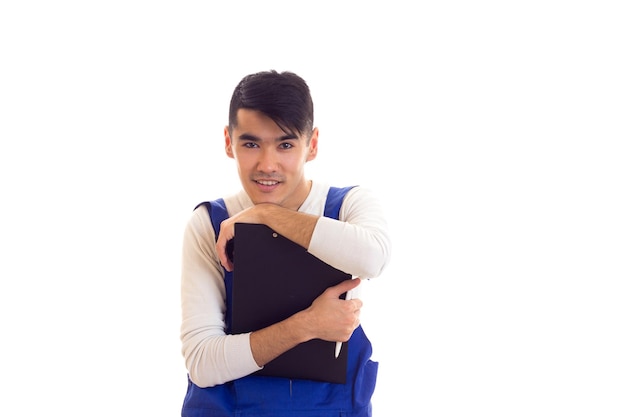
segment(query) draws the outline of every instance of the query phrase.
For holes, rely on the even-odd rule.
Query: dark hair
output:
[[[229,114],[229,129],[232,134],[232,129],[237,126],[237,111],[242,108],[259,111],[273,120],[281,129],[287,133],[309,134],[313,128],[314,113],[313,104],[309,88],[305,81],[299,76],[291,72],[279,72],[273,70],[255,73],[245,76],[236,87],[231,98]]]

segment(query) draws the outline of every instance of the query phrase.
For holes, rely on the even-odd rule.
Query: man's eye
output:
[[[289,149],[293,147],[293,144],[286,142],[282,143],[280,145],[281,150],[282,149]]]
[[[259,146],[256,143],[252,142],[247,142],[243,144],[244,147],[249,148],[255,148]]]

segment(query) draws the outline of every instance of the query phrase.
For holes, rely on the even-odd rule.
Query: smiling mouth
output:
[[[257,180],[254,182],[256,182],[261,185],[268,186],[273,186],[278,184],[279,183],[278,181],[268,180]]]

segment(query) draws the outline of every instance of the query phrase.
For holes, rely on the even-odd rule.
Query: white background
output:
[[[178,341],[180,248],[183,228],[195,204],[239,189],[235,166],[223,153],[222,133],[232,89],[243,75],[265,69],[294,70],[309,82],[316,105],[316,123],[321,131],[319,158],[308,165],[310,176],[340,185],[359,184],[374,188],[385,201],[394,241],[393,261],[381,278],[367,283],[363,321],[381,366],[374,404],[375,416],[626,416],[625,195],[626,17],[618,1],[488,1],[281,2],[127,1],[4,1],[0,6],[0,309],[1,416],[178,416],[186,388],[186,375]]]

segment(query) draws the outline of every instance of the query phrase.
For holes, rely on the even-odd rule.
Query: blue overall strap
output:
[[[212,223],[213,228],[215,232],[216,241],[219,234],[221,222],[229,217],[225,204],[224,200],[221,198],[213,201],[208,201],[197,205],[194,210],[201,206],[205,206],[209,212],[209,216]]]
[[[356,186],[350,186],[341,188],[335,187],[330,187],[327,197],[325,206],[324,217],[327,217],[335,219],[339,219],[339,212],[343,202],[343,200],[348,191],[349,191]]]

